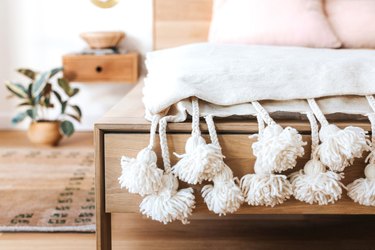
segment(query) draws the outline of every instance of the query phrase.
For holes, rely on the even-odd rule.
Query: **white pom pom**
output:
[[[318,152],[322,163],[327,166],[333,171],[342,171],[348,166],[353,163],[354,158],[361,157],[364,151],[370,151],[369,142],[366,138],[366,131],[361,128],[349,126],[344,129],[341,129],[334,125],[330,124],[321,128],[319,135],[322,142],[318,147]]]
[[[156,153],[147,147],[139,152],[136,158],[130,158],[123,156],[121,159],[122,174],[119,178],[119,182],[122,188],[126,188],[130,193],[136,193],[142,196],[154,193],[158,190],[161,184],[161,180],[163,175],[163,170],[159,169],[156,164],[157,158]]]
[[[347,186],[348,190],[348,196],[356,202],[362,205],[369,206],[375,206],[375,165],[373,164],[368,164],[365,169],[365,177],[367,178],[361,178],[356,180],[352,183]]]
[[[182,159],[172,168],[172,172],[181,180],[190,184],[194,184],[200,183],[205,180],[211,181],[215,175],[221,171],[223,167],[222,163],[224,158],[219,147],[212,144],[206,144],[204,138],[200,136],[193,136],[188,139],[185,148],[186,153],[183,155],[175,155]]]
[[[343,173],[339,174],[335,173],[331,171],[326,171],[325,166],[319,161],[314,159],[307,162],[303,170],[294,173],[290,176],[290,180],[293,188],[293,194],[296,199],[310,204],[317,203],[320,205],[326,205],[330,203],[334,203],[341,198],[343,184],[339,181],[343,178]]]
[[[161,222],[165,224],[169,223],[175,220],[180,220],[184,224],[188,223],[187,219],[192,213],[192,211],[195,206],[195,199],[192,188],[187,188],[178,190],[178,179],[171,174],[165,174],[162,179],[162,186],[160,190],[157,194],[153,194],[145,197],[140,205],[140,209],[141,213],[154,220]]]
[[[242,177],[240,184],[245,200],[249,205],[258,206],[270,206],[272,207],[276,205],[281,204],[286,200],[289,199],[292,194],[292,188],[290,183],[285,175],[276,175],[272,173],[262,170],[256,163],[254,169],[256,174],[249,174]]]
[[[226,213],[233,213],[237,211],[240,207],[244,200],[241,189],[237,186],[233,177],[233,173],[229,167],[225,165],[223,171],[213,178],[214,185],[205,185],[202,189],[202,196],[209,210],[217,214],[222,215],[226,215]]]
[[[279,125],[271,125],[266,127],[262,135],[257,142],[253,143],[252,147],[253,149],[253,153],[257,158],[257,163],[260,167],[265,169],[269,169],[269,171],[281,172],[295,167],[297,157],[300,157],[304,155],[304,150],[303,146],[307,144],[302,141],[302,137],[295,128],[288,127],[284,129]]]

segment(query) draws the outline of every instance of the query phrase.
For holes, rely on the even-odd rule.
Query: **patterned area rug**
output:
[[[66,149],[53,148],[49,149],[20,149],[12,148],[8,149],[0,149],[0,231],[7,232],[14,231],[45,232],[52,231],[89,232],[95,231],[95,203],[94,180],[94,154],[93,149],[86,148]]]

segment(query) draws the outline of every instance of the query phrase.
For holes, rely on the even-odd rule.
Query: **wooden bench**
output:
[[[174,236],[179,233],[191,236],[206,235],[207,231],[218,230],[217,216],[209,212],[202,200],[200,193],[200,186],[194,186],[197,205],[191,220],[199,219],[204,221],[198,230],[197,224],[181,227],[175,224],[164,226],[155,222],[146,223],[144,219],[136,222],[128,218],[134,215],[139,217],[139,203],[141,199],[138,195],[130,194],[125,190],[121,190],[118,181],[121,172],[120,159],[122,155],[133,157],[148,144],[150,123],[144,119],[144,107],[141,100],[142,96],[141,89],[143,85],[138,85],[119,103],[95,124],[96,164],[97,231],[97,245],[100,250],[111,250],[112,235],[111,230],[115,232],[116,237],[125,234],[125,225],[143,224],[145,236],[137,239],[145,240],[149,234],[154,235],[155,231],[162,231],[166,233],[166,240],[170,240],[169,235]],[[154,0],[154,45],[155,49],[167,48],[188,43],[206,41],[211,16],[212,0]],[[255,159],[251,151],[251,144],[254,140],[247,137],[252,134],[257,133],[258,126],[255,120],[247,119],[229,119],[215,119],[220,142],[226,157],[225,161],[233,170],[236,176],[241,177],[245,174],[252,172]],[[325,214],[336,215],[350,214],[361,215],[375,214],[375,209],[371,207],[360,206],[349,199],[344,191],[343,198],[335,204],[326,206],[311,205],[291,199],[280,205],[273,208],[243,205],[236,215],[224,217],[225,225],[232,225],[233,228],[242,227],[241,221],[245,216],[262,215],[279,215],[286,220],[293,214],[295,219],[308,214],[321,215]],[[185,143],[191,132],[191,123],[187,121],[183,123],[168,123],[168,140],[170,151],[180,153],[184,152]],[[345,169],[344,185],[362,176],[365,165],[364,158],[355,160],[354,165]],[[305,141],[310,142],[310,126],[308,122],[290,120],[278,121],[281,125],[295,127],[304,137]],[[368,122],[348,122],[334,123],[341,127],[352,125],[359,126],[369,131],[370,127]],[[187,241],[183,246],[192,248],[181,248],[181,242],[174,244],[170,243],[169,249],[193,249],[197,240]],[[304,158],[298,159],[298,165],[293,171],[300,169],[310,157],[310,146],[306,145]],[[225,231],[210,234],[218,238],[232,232]],[[156,249],[164,249],[157,236],[152,236],[160,242],[151,246]],[[202,122],[201,129],[206,139],[208,139],[206,125]],[[345,228],[334,228],[335,232],[344,232]],[[160,149],[156,146],[156,151],[160,158]],[[132,245],[132,249],[145,249]],[[335,238],[327,232],[327,238]],[[244,245],[236,244],[236,246],[242,249]],[[177,161],[172,155],[172,164]],[[161,158],[157,163],[162,166]],[[355,230],[359,233],[365,230]],[[222,246],[229,246],[224,242]]]

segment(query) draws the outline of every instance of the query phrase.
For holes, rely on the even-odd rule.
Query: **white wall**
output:
[[[86,45],[79,37],[80,32],[91,31],[120,30],[125,31],[128,37],[123,43],[123,47],[140,52],[143,55],[152,48],[152,0],[120,0],[118,5],[110,9],[101,9],[93,5],[90,0],[0,0],[0,129],[7,129],[13,127],[10,122],[11,117],[16,113],[15,107],[16,99],[12,100],[4,99],[8,93],[2,83],[6,80],[18,80],[25,79],[19,77],[13,70],[20,67],[28,67],[38,70],[44,70],[61,65],[61,56],[66,53],[82,50]],[[113,105],[117,102],[131,89],[132,85],[122,84],[93,84],[87,85],[77,83],[81,91],[74,101],[82,107],[84,114],[83,123],[77,127],[82,130],[91,129],[95,120],[101,116]],[[15,128],[25,129],[29,123],[25,122]]]

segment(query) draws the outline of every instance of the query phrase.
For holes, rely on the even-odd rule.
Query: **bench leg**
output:
[[[104,171],[105,167],[104,162],[104,132],[97,128],[95,128],[94,138],[95,144],[95,181],[96,203],[96,240],[97,250],[112,250],[111,223],[111,214],[105,212],[105,176]]]

